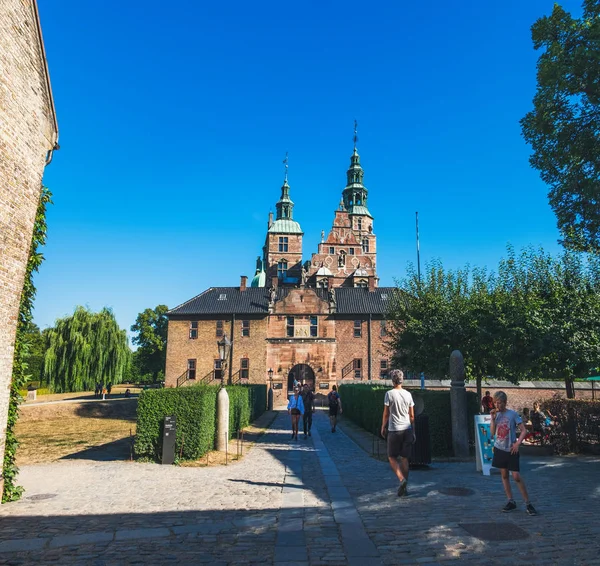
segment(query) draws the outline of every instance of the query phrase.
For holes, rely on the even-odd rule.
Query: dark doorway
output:
[[[298,364],[293,366],[288,375],[288,391],[292,391],[294,379],[298,380],[301,383],[308,383],[311,389],[315,389],[315,376],[314,372],[310,366],[306,364]]]

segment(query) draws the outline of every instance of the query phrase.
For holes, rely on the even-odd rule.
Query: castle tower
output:
[[[281,196],[276,205],[276,218],[274,222],[270,212],[266,240],[263,252],[267,285],[268,287],[276,276],[279,285],[297,285],[301,279],[302,245],[303,232],[298,222],[293,220],[293,210],[294,204],[290,197],[290,188],[287,177],[287,155],[286,153],[285,166],[285,175],[284,182],[281,188]]]
[[[350,166],[347,172],[347,184],[343,191],[339,208],[335,212],[335,216],[332,228],[327,238],[323,238],[318,247],[318,253],[312,256],[309,273],[312,283],[319,287],[366,287],[373,288],[377,286],[376,265],[376,237],[373,231],[373,218],[367,206],[368,191],[363,184],[364,174],[357,149],[356,121],[355,123],[354,146]]]

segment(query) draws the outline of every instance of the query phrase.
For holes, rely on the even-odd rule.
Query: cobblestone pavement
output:
[[[516,511],[504,515],[500,510],[505,503],[499,473],[487,478],[476,472],[474,463],[437,463],[426,469],[411,471],[408,498],[396,497],[397,483],[387,463],[371,459],[341,428],[333,435],[324,412],[316,412],[312,438],[291,441],[287,414],[283,412],[242,462],[225,467],[191,468],[120,462],[64,461],[48,465],[23,466],[19,480],[28,490],[21,501],[0,506],[0,564],[160,564],[171,563],[313,565],[438,564],[454,561],[493,564],[600,564],[600,519],[600,457],[523,458],[522,473],[540,515],[528,517],[520,500]]]

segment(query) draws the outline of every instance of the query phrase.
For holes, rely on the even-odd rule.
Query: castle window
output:
[[[355,253],[355,252],[354,248],[349,248],[348,252],[350,256],[351,255],[354,255]]]
[[[288,237],[279,237],[279,252],[288,252]]]
[[[289,316],[287,317],[286,326],[286,336],[289,337],[293,337],[294,335],[294,318],[293,316]]]
[[[380,363],[380,378],[382,379],[386,379],[388,375],[388,360],[381,360]]]
[[[310,336],[313,337],[317,337],[318,335],[318,318],[315,316],[311,316],[310,319]]]
[[[250,321],[248,320],[242,320],[242,336],[247,337],[251,336],[250,335]]]
[[[197,339],[198,335],[198,322],[196,321],[191,321],[190,323],[189,334],[189,338],[192,339]]]
[[[361,379],[361,375],[362,359],[354,359],[353,361],[354,379]]]
[[[223,335],[223,328],[224,324],[222,320],[217,320],[216,323],[216,337],[222,337]]]
[[[187,378],[190,379],[195,379],[196,377],[196,359],[188,359],[187,364]]]
[[[380,336],[382,337],[387,336],[387,327],[386,322],[385,320],[381,320],[380,323]]]
[[[333,247],[329,247],[329,254],[333,255],[334,253],[335,255],[335,248]]]
[[[284,279],[287,275],[288,264],[286,260],[280,260],[282,261],[278,262],[277,269],[277,275],[279,279]]]
[[[369,242],[368,238],[364,238],[362,242],[363,253],[369,253]]]
[[[368,286],[368,281],[364,279],[363,279],[355,281],[355,287],[358,288],[367,288]]]
[[[328,288],[328,279],[326,278],[322,278],[324,279],[318,279],[316,283],[317,288]]]
[[[240,363],[240,378],[243,379],[248,379],[249,377],[249,358],[241,358]]]
[[[359,338],[363,337],[362,336],[362,321],[360,320],[355,320],[354,323],[354,337]]]
[[[214,379],[223,379],[222,360],[220,359],[214,359]]]
[[[362,220],[363,219],[359,218],[357,220],[357,230],[362,230]]]

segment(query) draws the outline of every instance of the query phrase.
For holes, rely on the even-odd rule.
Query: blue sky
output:
[[[556,253],[558,234],[545,187],[528,163],[529,151],[520,134],[519,120],[532,106],[537,56],[531,45],[530,26],[538,17],[551,12],[553,0],[374,2],[193,2],[120,1],[38,0],[59,125],[61,146],[43,179],[55,196],[50,212],[46,260],[36,278],[35,320],[43,329],[81,304],[94,309],[111,306],[121,326],[129,329],[139,311],[163,303],[172,308],[211,286],[237,286],[240,274],[252,277],[264,240],[268,214],[280,196],[285,152],[289,151],[289,176],[295,216],[304,230],[304,260],[314,253],[322,230],[328,231],[343,188],[352,148],[353,119],[359,120],[359,147],[378,244],[378,271],[381,286],[393,285],[415,258],[415,211],[419,211],[422,263],[437,257],[450,269],[468,264],[494,268],[510,243],[518,248],[534,243]],[[581,2],[565,1],[562,6],[579,15]]]

